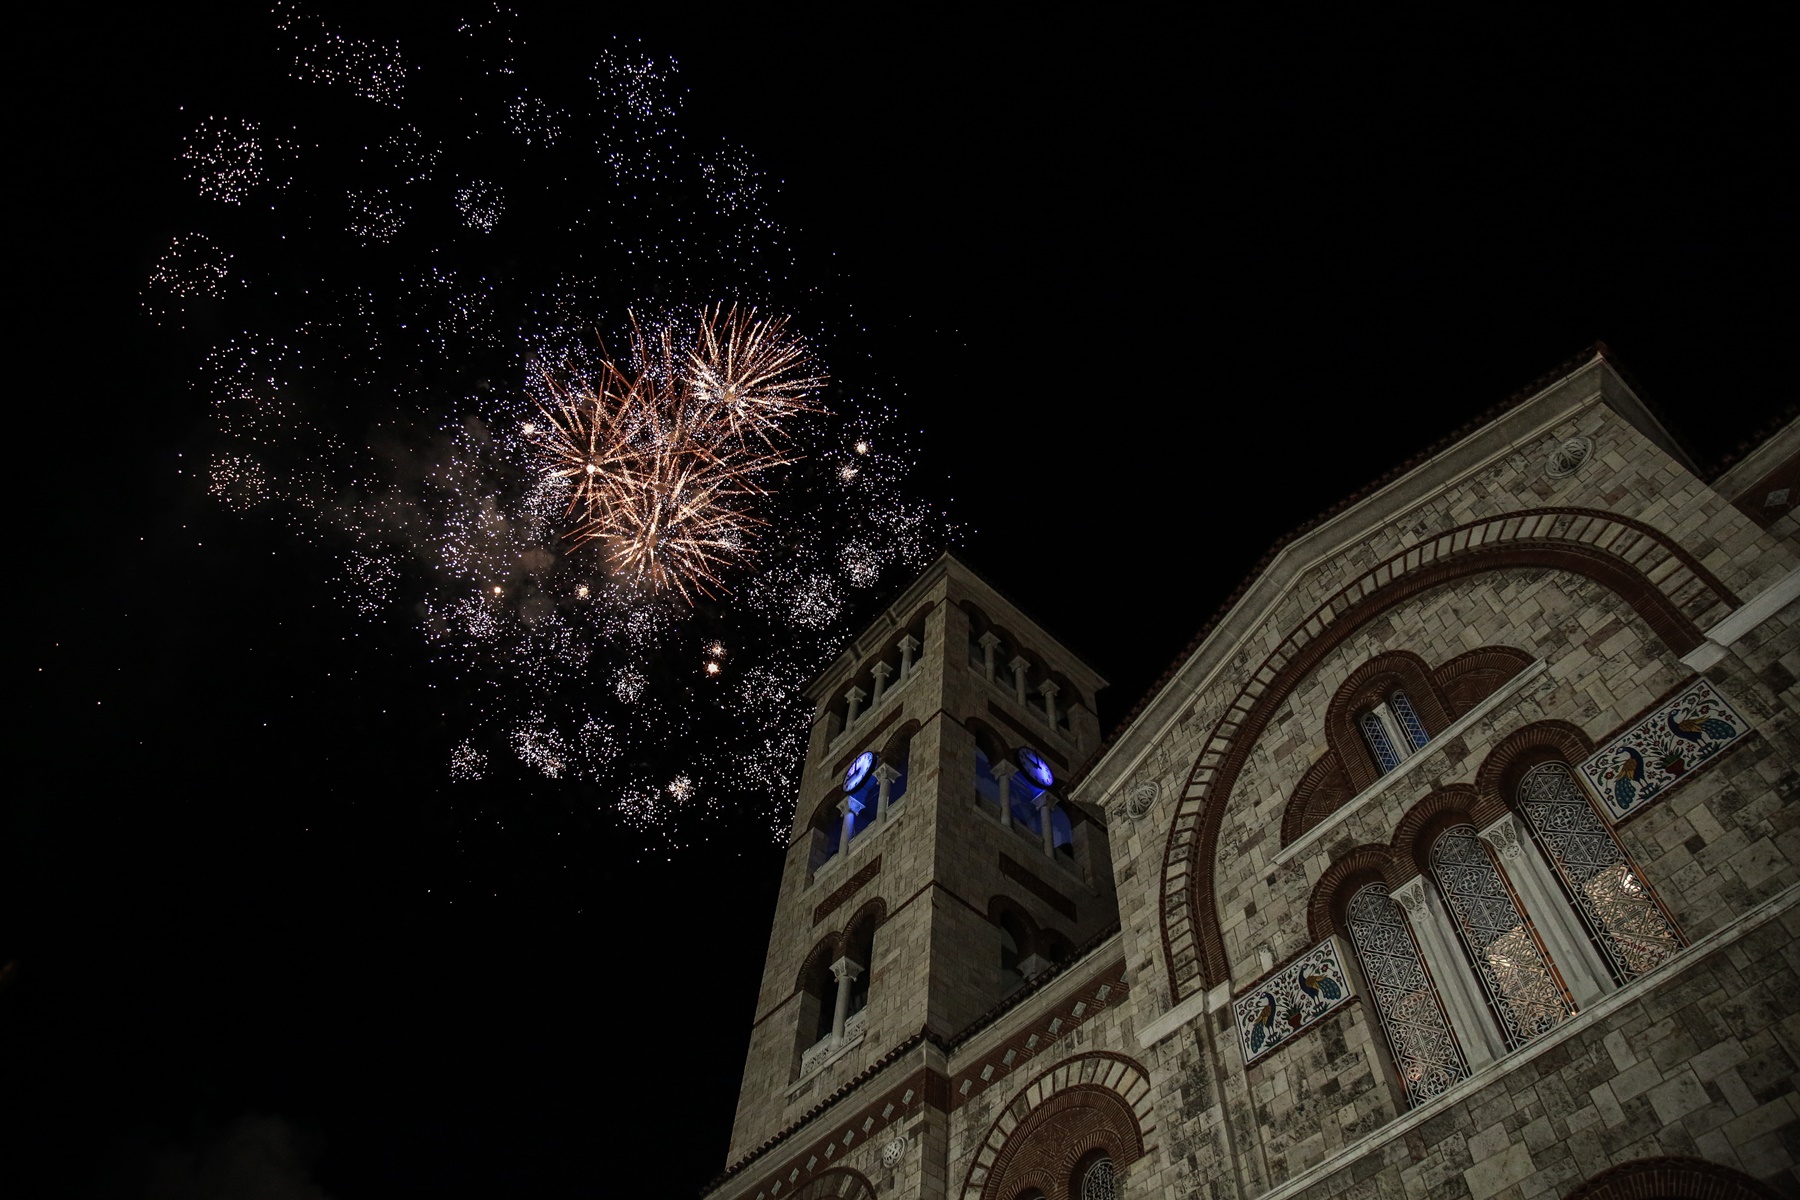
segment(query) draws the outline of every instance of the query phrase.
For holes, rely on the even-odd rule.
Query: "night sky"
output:
[[[0,923],[8,1176],[34,1180],[19,1196],[689,1196],[722,1168],[782,856],[758,821],[710,808],[647,837],[611,816],[605,780],[546,780],[503,760],[479,783],[452,784],[444,764],[462,731],[447,696],[480,688],[426,652],[414,624],[364,620],[332,590],[331,552],[260,508],[228,512],[196,480],[217,438],[195,370],[208,351],[265,314],[227,297],[173,332],[145,314],[144,283],[163,248],[207,213],[176,157],[200,117],[260,115],[344,133],[394,118],[380,106],[292,77],[272,15],[251,8],[219,21],[135,13],[18,34],[13,253],[25,266],[13,303],[17,686]],[[1123,715],[1274,540],[1595,342],[1605,340],[1705,469],[1791,404],[1791,139],[1772,29],[1737,24],[1499,23],[1500,9],[1388,28],[1291,15],[1259,25],[1178,17],[1106,27],[1021,13],[1018,20],[751,21],[529,6],[505,27],[520,80],[583,80],[603,46],[677,61],[684,137],[753,154],[787,257],[771,299],[820,330],[833,377],[890,407],[910,435],[908,493],[961,526],[951,546],[1107,677],[1102,726]],[[543,220],[505,245],[520,273],[579,259],[587,234],[556,231],[558,189],[519,169],[508,203]],[[345,36],[397,43],[418,63],[449,61],[457,14],[372,15],[316,10]],[[651,297],[702,302],[648,268],[622,281],[598,321]],[[307,252],[322,279],[363,269],[367,247],[319,233]],[[911,575],[897,567],[852,600],[831,636],[843,641]],[[420,68],[410,103],[447,128],[457,101]],[[369,440],[376,416],[350,405],[339,432]],[[298,156],[319,189],[348,165]],[[493,386],[517,387],[517,365],[499,357]]]

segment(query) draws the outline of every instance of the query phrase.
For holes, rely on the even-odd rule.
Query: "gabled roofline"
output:
[[[1748,489],[1762,480],[1793,455],[1800,453],[1800,416],[1788,415],[1788,419],[1758,440],[1715,477],[1711,485],[1718,494],[1734,502]]]
[[[1156,744],[1187,703],[1230,658],[1230,649],[1215,644],[1222,630],[1239,627],[1277,602],[1295,580],[1318,561],[1342,550],[1374,525],[1423,501],[1428,496],[1518,446],[1537,440],[1577,409],[1605,402],[1696,477],[1699,470],[1649,405],[1638,396],[1604,343],[1596,343],[1275,542],[1073,777],[1070,795],[1103,808],[1099,795],[1134,771],[1145,750],[1131,747]],[[1189,685],[1173,695],[1184,676]],[[1233,645],[1246,634],[1240,627]]]

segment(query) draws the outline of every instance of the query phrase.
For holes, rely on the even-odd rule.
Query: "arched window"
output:
[[[1623,984],[1648,972],[1672,957],[1683,945],[1678,931],[1608,827],[1603,823],[1565,762],[1548,761],[1531,768],[1519,783],[1516,796],[1517,808],[1543,849],[1588,934],[1604,956],[1616,982]]]
[[[1070,1192],[1079,1200],[1117,1200],[1115,1169],[1111,1158],[1103,1155],[1088,1163],[1080,1169]]]
[[[846,1017],[853,1018],[867,1007],[874,963],[873,944],[878,919],[873,914],[859,920],[850,930],[845,940],[845,956],[862,969],[851,979]]]
[[[1410,1105],[1417,1106],[1469,1077],[1470,1071],[1404,915],[1384,884],[1370,883],[1355,893],[1346,908],[1345,920],[1359,964],[1373,998],[1381,1026]]]
[[[1414,749],[1423,748],[1429,740],[1429,736],[1410,699],[1405,691],[1396,689],[1388,698],[1388,705],[1403,736]]]
[[[1000,972],[1002,996],[1009,994],[1025,982],[1023,964],[1029,943],[1029,935],[1022,922],[1012,914],[1002,912],[999,917],[1000,941]]]
[[[1397,768],[1402,757],[1396,744],[1378,713],[1372,710],[1362,714],[1357,723],[1380,774],[1385,774]]]
[[[1379,774],[1386,774],[1398,767],[1403,760],[1428,743],[1430,736],[1407,692],[1396,688],[1380,703],[1362,713],[1356,722]]]
[[[835,1014],[836,982],[830,967],[831,958],[829,948],[823,946],[815,950],[803,974],[801,992],[799,1020],[799,1051],[805,1051],[831,1036]]]
[[[1431,845],[1429,866],[1509,1050],[1516,1048],[1574,1016],[1574,1004],[1549,955],[1473,825],[1463,824],[1444,830]]]

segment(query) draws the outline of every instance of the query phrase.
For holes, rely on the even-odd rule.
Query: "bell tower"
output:
[[[942,1078],[942,1046],[1118,919],[1104,824],[1065,799],[1066,780],[1099,746],[1095,694],[1106,682],[959,560],[940,557],[807,688],[814,715],[728,1159],[733,1165],[794,1127],[830,1097],[836,1109],[891,1065],[917,1056],[920,1078]],[[926,1182],[899,1187],[903,1194],[938,1195]]]

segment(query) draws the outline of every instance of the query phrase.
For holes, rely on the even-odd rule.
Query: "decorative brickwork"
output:
[[[1750,730],[1748,721],[1704,677],[1652,711],[1626,731],[1609,741],[1579,765],[1579,772],[1615,823],[1644,808],[1715,758]]]
[[[1475,790],[1485,812],[1496,811],[1496,805],[1512,806],[1521,780],[1530,769],[1548,760],[1574,764],[1587,759],[1593,751],[1593,743],[1578,727],[1562,721],[1538,721],[1527,725],[1506,736],[1486,755],[1476,775]]]
[[[754,1194],[762,1200],[788,1197],[818,1181],[828,1186],[851,1186],[844,1182],[832,1183],[846,1173],[841,1169],[832,1169],[832,1160],[844,1157],[854,1147],[878,1143],[881,1133],[927,1107],[943,1112],[948,1105],[944,1075],[922,1068],[861,1106],[839,1116],[821,1137],[793,1152],[764,1178]],[[820,1196],[853,1195],[858,1193],[825,1191]],[[853,1172],[848,1173],[867,1186],[867,1180]]]
[[[1003,852],[999,853],[999,870],[1005,876],[1017,882],[1034,896],[1071,921],[1077,920],[1077,909],[1074,901],[1040,878],[1028,868]]]
[[[950,1081],[950,1103],[953,1110],[958,1109],[1066,1044],[1065,1040],[1076,1030],[1108,1010],[1117,1008],[1129,994],[1122,958],[1100,969],[1074,994],[1036,1014],[1035,1018],[1005,1041],[988,1049],[980,1058],[959,1069]]]
[[[1327,710],[1324,733],[1356,792],[1375,783],[1381,773],[1364,744],[1354,722],[1359,713],[1385,701],[1392,691],[1399,689],[1406,691],[1429,733],[1435,735],[1451,723],[1427,662],[1414,653],[1403,651],[1388,651],[1360,665],[1338,689]]]
[[[1191,769],[1164,851],[1162,917],[1163,949],[1172,988],[1178,998],[1229,977],[1212,875],[1225,803],[1256,742],[1287,695],[1332,650],[1373,619],[1408,600],[1455,580],[1511,568],[1550,568],[1583,576],[1605,587],[1630,604],[1674,653],[1686,653],[1702,641],[1696,622],[1735,606],[1736,598],[1692,554],[1652,526],[1616,514],[1587,509],[1535,509],[1463,524],[1390,557],[1343,587],[1298,623],[1253,671],[1201,744],[1205,747]]]
[[[1149,1071],[1125,1055],[1097,1052],[1069,1057],[1019,1090],[992,1123],[973,1160],[960,1192],[962,1200],[1009,1200],[1035,1186],[1051,1200],[1066,1200],[1075,1166],[1094,1149],[1103,1147],[1119,1169],[1143,1157],[1155,1123]]]
[[[1686,1157],[1654,1157],[1621,1164],[1602,1172],[1568,1193],[1564,1200],[1776,1200],[1779,1192],[1737,1171],[1714,1162]]]
[[[823,899],[813,910],[812,923],[816,925],[850,898],[880,873],[882,858],[877,855]]]
[[[1436,669],[1432,674],[1452,718],[1460,717],[1528,666],[1532,660],[1529,654],[1513,648],[1501,646],[1486,646],[1453,658]]]
[[[1328,749],[1302,777],[1284,810],[1280,844],[1287,846],[1320,823],[1355,796],[1357,789],[1344,767],[1337,751]]]
[[[789,1200],[874,1200],[876,1194],[873,1186],[867,1178],[855,1170],[842,1168],[828,1171],[816,1177],[797,1191],[786,1194]]]
[[[1335,940],[1327,937],[1287,964],[1255,983],[1233,1002],[1239,1050],[1246,1064],[1252,1063],[1290,1041],[1353,998],[1354,993],[1339,957]]]

